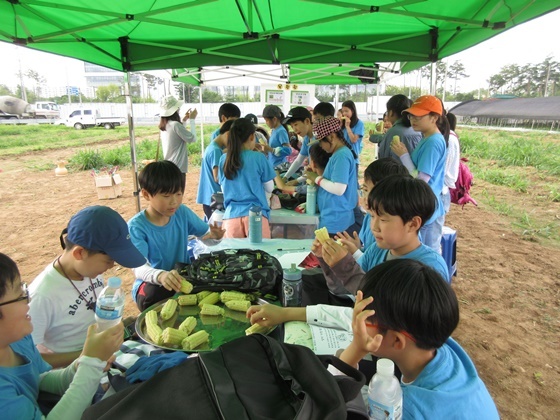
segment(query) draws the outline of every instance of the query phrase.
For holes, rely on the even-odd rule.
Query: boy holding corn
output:
[[[317,238],[312,245],[312,251],[318,258],[324,273],[329,291],[335,295],[354,295],[365,273],[373,267],[386,261],[401,258],[415,259],[422,262],[438,271],[446,281],[449,281],[449,273],[445,261],[439,254],[420,242],[418,235],[420,229],[433,213],[436,205],[436,199],[430,188],[425,182],[406,175],[394,175],[381,180],[368,194],[368,205],[371,216],[370,227],[376,241],[367,248],[357,262],[346,248],[329,238],[322,241]],[[317,302],[312,303],[333,303],[331,302]]]
[[[148,164],[140,173],[138,179],[142,196],[148,203],[148,207],[133,217],[128,223],[131,239],[133,243],[149,262],[134,270],[136,278],[132,292],[133,297],[141,311],[162,300],[170,297],[180,290],[182,278],[174,268],[176,263],[190,263],[187,247],[189,235],[194,235],[203,239],[222,239],[224,231],[216,225],[207,225],[195,213],[182,203],[185,186],[185,178],[177,166],[169,161],[159,161]]]

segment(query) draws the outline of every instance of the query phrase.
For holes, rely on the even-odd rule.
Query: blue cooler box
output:
[[[442,255],[448,267],[450,279],[457,274],[456,248],[457,238],[457,234],[455,230],[447,226],[443,226],[443,233],[441,243]]]

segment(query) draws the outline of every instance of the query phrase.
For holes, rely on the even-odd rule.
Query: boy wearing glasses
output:
[[[43,416],[37,402],[39,391],[45,391],[63,396],[50,413],[53,418],[80,418],[82,413],[90,404],[108,360],[121,345],[123,338],[123,327],[122,323],[97,334],[93,325],[88,329],[83,352],[77,362],[61,370],[51,371],[52,367],[44,361],[36,348],[30,335],[33,329],[29,314],[29,296],[26,286],[21,281],[19,271],[14,261],[0,252],[0,412],[4,419],[37,419]]]
[[[114,266],[115,262],[125,267],[134,268],[143,265],[146,260],[131,242],[127,224],[120,214],[108,207],[102,206],[92,206],[82,210],[72,217],[67,227],[62,233],[60,238],[63,252],[36,277],[29,287],[31,296],[30,313],[34,321],[33,340],[46,361],[54,367],[66,367],[79,356],[82,350],[89,326],[95,322],[94,313],[98,294],[104,286],[102,274]]]
[[[340,359],[354,367],[369,353],[375,358],[387,358],[392,360],[398,368],[403,394],[403,419],[430,418],[440,419],[455,418],[499,419],[499,415],[493,401],[467,353],[450,336],[457,326],[459,319],[459,308],[455,293],[436,271],[420,262],[409,259],[398,259],[378,265],[365,275],[357,293],[354,309],[325,305],[309,306],[305,308],[281,308],[273,305],[253,306],[246,312],[252,323],[264,325],[274,325],[291,320],[306,321],[311,324],[353,332],[353,339],[350,345],[339,354]],[[335,375],[342,373],[328,369]]]

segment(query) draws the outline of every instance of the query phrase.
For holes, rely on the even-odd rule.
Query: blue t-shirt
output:
[[[263,184],[275,178],[276,174],[271,164],[262,153],[249,150],[243,150],[240,156],[242,165],[233,180],[227,179],[224,174],[223,170],[227,153],[221,157],[219,167],[219,178],[224,196],[224,202],[225,210],[223,218],[224,220],[247,216],[251,207],[255,205],[262,207],[263,216],[270,219],[270,207],[265,192]]]
[[[427,225],[440,216],[444,215],[445,211],[441,199],[441,194],[444,183],[446,156],[446,147],[445,140],[442,134],[438,132],[420,141],[414,150],[411,155],[411,159],[419,172],[425,173],[431,177],[428,183],[437,198],[438,204],[433,216],[425,224]]]
[[[273,128],[271,135],[269,139],[269,146],[273,148],[281,147],[280,156],[277,156],[272,153],[268,153],[268,158],[273,167],[273,168],[286,161],[286,157],[290,155],[292,151],[289,145],[289,138],[288,133],[284,127],[281,125],[274,129]],[[288,144],[288,146],[283,146],[283,144]]]
[[[168,271],[172,270],[177,262],[190,264],[190,259],[187,248],[189,235],[194,235],[198,237],[205,235],[209,229],[208,225],[204,222],[191,210],[183,204],[181,204],[174,215],[170,217],[169,222],[164,226],[157,226],[151,223],[146,217],[145,210],[136,214],[128,223],[131,240],[136,247],[148,261],[152,267]]]
[[[0,409],[1,417],[7,419],[41,419],[42,414],[37,404],[37,400],[39,392],[39,375],[52,369],[50,365],[44,361],[36,348],[30,334],[22,339],[14,343],[10,344],[11,349],[25,360],[23,365],[12,367],[0,367]]]
[[[359,233],[359,237],[363,245],[364,250],[368,248],[371,244],[375,243],[375,238],[372,232],[370,224],[371,222],[371,215],[368,211],[364,216],[363,223],[361,229]]]
[[[422,243],[419,247],[407,254],[397,258],[405,258],[419,261],[434,269],[449,283],[450,279],[449,270],[445,261],[442,256],[432,249],[423,244]],[[374,239],[374,241],[364,252],[357,262],[366,273],[374,267],[386,261],[388,256],[389,250],[379,248]]]
[[[211,135],[211,136],[210,140],[213,141],[220,133],[220,127],[216,129]]]
[[[348,134],[346,127],[342,129],[344,137],[351,146],[356,155],[356,162],[359,163],[359,156],[362,150],[363,145],[362,142],[365,130],[365,127],[362,121],[358,119],[356,125],[350,128],[353,133],[359,137],[356,143],[352,143]]]
[[[313,139],[310,140],[308,136],[305,136],[303,139],[301,148],[300,149],[299,154],[303,156],[308,157],[309,155],[309,145],[312,140],[313,142]]]
[[[450,338],[437,351],[436,355],[424,368],[415,380],[409,384],[401,382],[403,394],[403,419],[475,419],[488,420],[499,419],[499,415],[495,405],[483,382],[479,377],[475,367],[470,358],[457,342]]]
[[[329,233],[333,234],[344,231],[355,223],[354,215],[353,211],[358,201],[356,165],[351,151],[348,147],[344,146],[336,150],[330,158],[324,172],[323,177],[328,180],[347,185],[344,194],[340,196],[330,193],[319,186],[317,193],[319,212],[319,227],[326,227]]]
[[[199,185],[198,187],[197,202],[199,204],[203,204],[209,206],[211,203],[211,195],[222,190],[219,184],[215,182],[213,172],[213,167],[219,167],[219,162],[223,153],[221,147],[214,141],[212,141],[205,150],[202,161]]]

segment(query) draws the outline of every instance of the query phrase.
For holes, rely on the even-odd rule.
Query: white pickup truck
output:
[[[125,118],[121,117],[101,117],[97,109],[80,108],[72,111],[66,120],[61,120],[59,124],[69,127],[73,127],[78,130],[90,127],[102,126],[106,129],[113,129],[117,126],[126,124]]]

